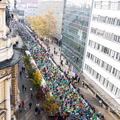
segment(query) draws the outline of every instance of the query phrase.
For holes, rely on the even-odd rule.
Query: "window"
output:
[[[108,18],[107,21],[108,24],[110,24],[111,20],[111,18]]]
[[[101,1],[96,1],[94,4],[94,8],[98,9],[101,8]]]
[[[96,79],[99,79],[99,74],[97,73],[96,75]]]
[[[94,70],[91,72],[92,76],[94,76],[94,72],[96,72]]]
[[[109,32],[104,31],[94,28],[91,29],[91,33],[92,33],[106,39],[112,41],[119,42],[120,44],[120,36],[117,35],[112,33],[107,33]]]
[[[107,86],[108,82],[105,78],[104,84],[103,84],[105,88]]]
[[[104,67],[104,62],[105,64],[104,60],[101,65],[101,67]]]
[[[119,97],[120,97],[120,89],[117,89],[116,92],[116,96]]]
[[[96,50],[96,47],[97,43],[94,43],[94,47]]]
[[[109,5],[109,2],[105,1],[102,1],[102,9],[108,9]]]
[[[113,24],[114,25],[116,18],[111,18],[111,24]]]
[[[115,56],[115,51],[111,51],[111,57],[114,58]]]
[[[106,88],[108,87],[109,81],[107,81]]]
[[[109,82],[107,89],[110,91],[111,91],[112,85],[113,84]]]
[[[114,40],[117,41],[119,41],[117,39],[117,35],[114,35]]]
[[[105,78],[102,76],[101,75],[100,83],[103,84],[103,82]]]
[[[107,70],[111,73],[112,66],[110,65],[108,65]]]
[[[114,84],[112,92],[115,96],[115,93],[117,88]]]
[[[119,20],[118,18],[117,23],[117,24],[115,25],[120,26],[120,18]]]
[[[104,62],[104,66],[103,66],[105,70],[107,67],[107,63]]]
[[[120,81],[120,71],[118,71],[117,73],[117,77]]]
[[[100,44],[97,44],[97,49],[100,50]]]
[[[108,66],[110,65],[107,64],[105,69],[108,70]]]
[[[111,93],[113,90],[114,85],[112,83],[111,88]]]
[[[120,1],[118,1],[118,10],[120,10]]]
[[[113,75],[116,77],[117,71],[119,70],[115,69],[115,71]]]
[[[99,77],[99,82],[101,79],[101,74]]]
[[[105,77],[102,84],[104,85],[105,81]]]
[[[113,67],[112,73],[115,77],[117,73],[117,70],[114,68]]]
[[[93,48],[99,49],[100,51],[106,54],[114,59],[118,60],[119,62],[120,60],[120,53],[114,51],[110,49],[99,44],[90,40],[89,41],[90,46],[89,44],[89,46]],[[116,54],[117,56],[118,59],[116,59]],[[117,55],[117,53],[118,53],[118,54]]]
[[[98,9],[102,9],[115,10],[120,10],[120,1],[95,1],[94,6],[94,8]]]
[[[97,73],[98,72],[94,71],[94,78],[96,78]]]
[[[107,47],[103,47],[103,51],[106,55],[107,54],[109,53],[109,49]]]
[[[117,94],[118,88],[116,88],[115,95]]]

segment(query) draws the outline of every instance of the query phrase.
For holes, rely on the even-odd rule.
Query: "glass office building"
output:
[[[80,0],[76,0],[76,2],[71,0],[65,0],[64,11],[63,20],[62,37],[62,43],[61,50],[62,54],[66,59],[68,63],[72,68],[72,70],[78,71],[77,72],[81,70],[82,68],[84,57],[85,48],[87,40],[89,24],[91,11],[90,0],[89,2]]]

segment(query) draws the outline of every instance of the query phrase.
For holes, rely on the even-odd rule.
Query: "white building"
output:
[[[113,110],[119,115],[120,115],[120,1],[116,0],[94,0],[92,13],[91,22],[88,40],[84,65],[83,72],[87,82],[94,90],[97,95]]]

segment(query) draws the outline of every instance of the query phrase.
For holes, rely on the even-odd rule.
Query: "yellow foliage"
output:
[[[47,96],[46,100],[44,101],[43,106],[46,111],[50,113],[53,112],[53,113],[57,111],[59,109],[59,105],[56,103],[55,102],[54,97],[50,96]]]
[[[56,20],[54,15],[53,12],[49,11],[47,13],[42,16],[31,16],[27,18],[28,23],[30,24],[32,28],[38,35],[39,36],[48,36],[46,37],[54,36],[56,33]]]
[[[39,70],[35,70],[37,71],[33,72],[33,83],[35,86],[39,86],[42,80],[42,75],[40,71]]]

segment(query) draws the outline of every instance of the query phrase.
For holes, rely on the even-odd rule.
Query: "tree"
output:
[[[54,15],[52,11],[49,10],[44,16],[45,19],[47,24],[48,34],[49,32],[49,37],[51,37],[55,36],[56,32],[56,23],[57,23]]]
[[[58,112],[59,106],[55,101],[55,98],[52,96],[49,95],[51,94],[47,94],[46,99],[43,103],[43,108],[49,113],[55,113],[57,110]]]
[[[33,78],[33,74],[35,71],[35,69],[33,69],[31,64],[30,61],[30,57],[28,56],[26,56],[25,55],[24,60],[25,67],[28,73],[29,77],[29,78]]]
[[[36,96],[37,100],[44,101],[46,96],[46,93],[44,93],[43,88],[44,87],[40,86],[37,91]]]
[[[42,79],[42,75],[40,71],[39,70],[35,70],[33,73],[33,84],[35,87],[39,87],[41,83]]]
[[[56,20],[54,15],[52,11],[49,10],[47,13],[42,16],[31,16],[27,18],[27,20],[31,27],[38,35],[39,37],[43,36],[41,37],[53,37],[56,33]]]

